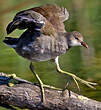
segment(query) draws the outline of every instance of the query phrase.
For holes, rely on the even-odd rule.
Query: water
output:
[[[101,9],[100,4],[100,0],[94,1],[95,0],[89,1],[85,0],[85,1],[82,0],[82,2],[78,3],[74,0],[70,1],[64,0],[64,2],[60,1],[58,2],[56,1],[57,4],[64,5],[69,10],[70,14],[70,18],[67,23],[66,21],[65,23],[67,31],[71,31],[76,30],[82,33],[84,37],[84,39],[87,43],[89,47],[89,49],[83,48],[85,47],[74,47],[68,51],[68,53],[64,55],[60,56],[59,60],[61,68],[66,71],[68,71],[74,73],[81,78],[90,81],[99,83],[97,87],[96,85],[96,90],[94,90],[85,86],[86,85],[81,85],[81,83],[79,83],[81,90],[82,91],[78,92],[77,88],[74,88],[74,84],[72,78],[71,78],[67,75],[61,74],[57,72],[55,66],[54,62],[49,62],[51,61],[37,63],[35,62],[32,64],[34,65],[37,72],[44,83],[47,84],[62,88],[64,88],[67,82],[67,81],[71,82],[71,90],[78,93],[101,102],[101,92],[100,94],[101,89],[100,85],[101,85],[101,45],[101,36],[100,38],[101,32],[101,17],[100,13]],[[30,62],[23,58],[17,55],[15,51],[9,47],[5,45],[2,41],[6,35],[6,31],[5,30],[7,25],[12,19],[18,10],[14,9],[14,11],[7,12],[7,10],[2,13],[1,12],[5,9],[10,8],[8,7],[16,5],[16,2],[12,3],[8,0],[10,4],[6,7],[2,5],[0,12],[2,15],[1,14],[0,21],[0,72],[11,73],[9,74],[14,73],[18,76],[22,78],[33,82],[38,82],[30,71],[29,66]],[[15,30],[17,31],[13,32],[10,36],[18,37],[21,35],[22,31]],[[25,9],[33,6],[30,4],[27,5],[23,5]],[[36,3],[37,6],[40,3]],[[44,3],[41,2],[43,5],[45,2]],[[21,10],[21,6],[19,9]]]

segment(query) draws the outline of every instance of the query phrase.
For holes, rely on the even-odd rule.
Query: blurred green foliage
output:
[[[100,88],[101,82],[101,36],[100,38],[101,32],[101,14],[100,16],[101,8],[101,0],[51,0],[1,0],[0,3],[0,16],[1,14],[0,21],[0,70],[1,72],[10,73],[16,73],[17,75],[18,76],[22,78],[30,81],[35,82],[37,81],[33,75],[30,71],[28,65],[29,67],[29,61],[17,55],[14,50],[4,45],[2,41],[7,34],[6,35],[6,30],[5,30],[7,25],[13,18],[16,13],[21,10],[26,9],[37,6],[47,4],[45,3],[50,3],[54,4],[55,3],[61,6],[62,6],[66,7],[70,14],[70,16],[69,20],[65,22],[66,29],[67,31],[71,31],[76,30],[82,33],[84,37],[84,39],[88,44],[90,49],[86,49],[82,47],[75,47],[69,50],[68,54],[61,56],[59,61],[62,68],[67,71],[74,73],[80,77],[87,80],[98,83],[97,89],[93,90],[87,87],[82,85],[81,87],[81,91],[79,93],[86,96],[96,100],[101,101],[101,86]],[[38,63],[34,62],[35,68],[43,82],[54,86],[64,88],[67,81],[70,81],[73,86],[74,84],[71,78],[62,74],[57,73],[55,68],[55,64],[52,62],[47,61],[49,62],[42,62]],[[21,35],[22,31],[17,30],[11,34],[9,35],[14,37],[18,37]],[[72,86],[71,87],[70,89],[76,92],[78,92],[78,90]],[[4,110],[1,107],[0,110]]]

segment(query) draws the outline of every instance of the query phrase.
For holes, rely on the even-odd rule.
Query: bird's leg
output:
[[[58,57],[59,59],[58,55],[55,59],[55,61],[58,72],[67,74],[71,76],[74,80],[78,88],[79,89],[80,89],[78,84],[77,80],[91,88],[95,88],[91,85],[97,85],[97,83],[94,83],[86,81],[80,78],[73,74],[72,73],[61,70],[60,65],[59,67]]]
[[[69,82],[68,82],[63,90],[63,91],[68,90],[68,96],[70,97],[71,96],[71,92],[68,87],[69,86]]]
[[[43,84],[43,83],[38,75],[34,70],[34,66],[32,65],[32,61],[30,64],[30,68],[32,72],[32,74],[33,72],[38,81],[40,85],[42,96],[42,102],[44,103],[45,102],[45,98],[44,87],[47,88],[48,88],[56,90],[63,90],[59,88],[58,88],[48,85]]]
[[[42,96],[42,102],[44,103],[45,102],[45,98],[44,91],[43,84],[37,73],[34,71],[34,66],[32,65],[32,61],[30,64],[30,68],[32,72],[32,74],[33,72],[35,76],[40,84],[41,88]]]

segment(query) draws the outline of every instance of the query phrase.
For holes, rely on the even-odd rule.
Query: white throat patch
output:
[[[72,40],[70,45],[73,46],[81,46],[81,43],[76,40]]]

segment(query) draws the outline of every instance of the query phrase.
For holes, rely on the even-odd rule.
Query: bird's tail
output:
[[[5,39],[3,41],[5,44],[13,48],[16,48],[16,46],[18,42],[18,38],[5,37]]]

